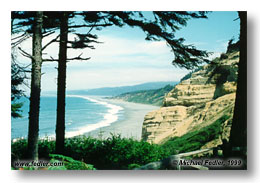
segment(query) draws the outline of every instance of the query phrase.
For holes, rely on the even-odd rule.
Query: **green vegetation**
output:
[[[222,84],[228,81],[229,82],[234,82],[232,81],[236,82],[237,80],[237,68],[233,68],[235,67],[231,65],[217,65],[214,69],[210,77],[209,82],[215,75],[219,75],[218,76],[216,79],[216,84]]]
[[[174,82],[170,81],[162,81],[158,82],[151,82],[134,85],[127,86],[113,87],[106,87],[93,89],[83,90],[72,90],[67,92],[68,94],[77,95],[92,95],[111,96],[117,96],[125,93],[129,93],[139,91],[143,91],[160,89],[169,84],[174,84]],[[55,94],[54,92],[53,94]]]
[[[222,53],[219,57],[214,58],[211,62],[211,67],[213,70],[212,74],[210,78],[211,79],[215,74],[219,74],[221,77],[216,82],[223,83],[227,81],[231,82],[232,81],[236,81],[237,76],[236,74],[237,70],[234,66],[219,64],[219,62],[225,59],[228,59],[229,55],[230,55],[230,53],[238,52],[240,43],[239,41],[235,43],[232,42],[234,41],[233,39],[229,40],[229,41],[226,53]],[[202,69],[204,67],[200,66],[198,67],[187,74],[179,81],[181,82],[190,78],[191,78],[192,74]],[[240,56],[236,55],[229,59],[236,59],[236,58]]]
[[[23,105],[23,103],[17,101],[23,96],[24,96],[24,91],[19,88],[24,82],[25,78],[26,78],[24,68],[18,65],[16,60],[16,56],[12,47],[12,52],[11,57],[12,61],[11,64],[11,117],[15,118],[22,117],[21,113],[22,111],[21,109]]]
[[[233,38],[229,40],[227,49],[226,53],[230,53],[240,51],[240,40],[235,43],[234,42],[233,44],[234,40]]]
[[[161,160],[169,156],[177,153],[188,152],[200,149],[204,145],[212,140],[217,139],[222,132],[222,125],[229,117],[225,115],[220,118],[210,125],[195,131],[186,134],[180,137],[173,137],[161,145],[153,144],[143,141],[138,141],[131,138],[123,138],[119,135],[115,135],[103,140],[90,137],[81,136],[65,139],[65,148],[63,156],[55,154],[55,141],[51,141],[47,139],[43,139],[38,141],[39,149],[39,159],[48,160],[51,162],[60,161],[64,162],[64,166],[56,167],[49,167],[48,170],[82,170],[109,169],[107,170],[119,169],[123,170],[136,168],[151,162]],[[11,144],[12,148],[12,162],[19,160],[24,160],[28,159],[27,150],[27,140],[21,139]]]
[[[61,160],[64,164],[64,166],[60,166],[54,167],[56,166],[50,167],[47,169],[49,170],[96,170],[93,165],[87,164],[82,161],[78,161],[73,159],[73,158],[61,155],[55,154],[50,154],[51,160],[49,161],[53,163],[56,162],[61,162]]]
[[[11,106],[11,116],[14,118],[22,117],[21,112],[23,111],[21,109],[23,105],[23,103],[13,103],[12,101]]]
[[[200,66],[198,67],[184,76],[180,81],[181,82],[190,78],[191,78],[191,77],[193,73],[198,71],[202,69],[202,66]]]
[[[173,137],[161,145],[153,144],[149,144],[148,142],[133,140],[135,139],[122,138],[118,135],[113,135],[109,138],[103,140],[90,137],[81,136],[65,139],[65,148],[63,156],[55,154],[55,141],[51,141],[47,139],[39,140],[39,159],[48,160],[51,162],[63,161],[64,166],[56,167],[48,167],[47,170],[82,170],[109,169],[107,170],[119,169],[123,170],[136,168],[151,162],[161,160],[171,155],[178,153],[194,151],[199,149],[208,142],[212,140],[217,139],[222,132],[222,124],[230,117],[224,115],[212,124],[196,131],[191,132],[179,137]],[[27,151],[27,140],[22,139],[12,143],[12,162],[19,160],[25,160],[28,158]]]
[[[50,154],[49,157],[51,158],[48,163],[50,163],[53,165],[57,164],[55,165],[57,166],[39,166],[41,167],[35,166],[27,166],[19,167],[20,170],[96,170],[93,165],[84,163],[83,161],[74,160],[73,158],[62,155],[56,154]],[[12,170],[16,170],[18,167],[17,168],[11,167]]]
[[[104,140],[96,139],[89,137],[82,136],[71,138],[65,140],[65,147],[64,156],[56,155],[51,155],[53,161],[57,159],[66,160],[65,167],[68,169],[72,169],[76,167],[81,167],[81,169],[85,167],[92,168],[94,167],[98,169],[132,169],[142,165],[168,157],[171,154],[158,145],[154,144],[150,144],[147,142],[134,140],[134,139],[121,138],[119,134],[118,136],[113,135],[113,136]],[[27,140],[19,140],[16,142],[12,143],[12,162],[23,159],[27,159]],[[55,154],[55,141],[51,141],[44,139],[39,141],[39,159],[50,160],[50,154]],[[93,167],[89,165],[90,163]],[[68,156],[68,158],[64,157]]]
[[[174,87],[175,86],[170,85],[166,85],[165,87],[159,89],[149,90],[144,90],[132,92],[125,93],[112,98],[119,99],[121,99],[130,102],[141,103],[146,104],[150,104],[160,106],[162,106],[163,102],[164,96],[171,91]]]
[[[225,115],[224,115],[213,123],[212,124],[201,129],[196,131],[190,132],[180,137],[174,137],[170,139],[163,144],[162,145],[163,149],[170,150],[170,153],[173,154],[177,151],[180,153],[184,152],[188,152],[200,149],[200,148],[208,142],[212,140],[217,139],[220,134],[222,133],[222,129],[221,124],[225,122],[229,117]]]

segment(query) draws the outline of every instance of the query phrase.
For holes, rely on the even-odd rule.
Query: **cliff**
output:
[[[221,139],[226,139],[228,140],[230,132],[230,127],[233,115],[235,100],[237,69],[237,65],[239,57],[239,52],[232,52],[213,60],[212,63],[203,66],[195,72],[191,73],[187,79],[183,80],[177,85],[165,96],[162,107],[158,110],[148,113],[145,117],[142,130],[142,139],[149,142],[158,143],[162,143],[174,137],[179,137],[191,132],[198,131],[212,124],[223,116],[227,116],[227,118],[219,127],[221,130],[221,135],[216,139],[212,139],[204,144],[204,147],[212,147],[221,144]]]

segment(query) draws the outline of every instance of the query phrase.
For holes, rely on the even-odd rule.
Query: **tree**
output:
[[[174,54],[174,58],[172,62],[173,65],[183,68],[190,69],[197,67],[201,64],[210,61],[206,58],[208,57],[208,52],[196,49],[196,47],[192,45],[184,45],[185,38],[175,38],[175,32],[181,28],[181,26],[186,26],[189,19],[194,18],[207,18],[206,13],[208,12],[203,12],[171,11],[163,12],[165,11],[154,11],[153,14],[154,18],[153,20],[145,18],[145,16],[140,12],[109,12],[109,16],[113,15],[111,16],[118,22],[114,22],[115,24],[119,24],[119,26],[126,24],[132,27],[138,27],[142,29],[147,35],[145,39],[149,41],[155,41],[164,40],[171,49]]]
[[[31,84],[29,118],[28,143],[28,158],[35,160],[38,159],[38,147],[39,125],[40,98],[41,88],[41,69],[43,61],[42,56],[42,51],[48,47],[52,43],[56,41],[58,37],[46,44],[47,45],[42,46],[42,39],[54,33],[56,28],[59,24],[58,20],[52,16],[54,14],[51,12],[37,12],[17,11],[13,11],[12,16],[11,25],[12,33],[23,33],[12,39],[12,47],[15,47],[28,38],[33,37],[32,42],[32,54],[28,53],[18,46],[20,53],[27,58],[31,59]]]
[[[37,50],[41,50],[39,54],[51,44],[56,42],[60,42],[59,59],[55,59],[51,57],[50,59],[42,58],[35,61],[35,56],[28,53],[23,50],[19,46],[19,49],[22,55],[31,59],[32,59],[32,72],[30,105],[29,122],[28,144],[30,144],[28,147],[29,156],[32,157],[32,154],[36,157],[37,151],[36,153],[37,146],[32,144],[37,142],[38,137],[39,125],[40,90],[41,70],[41,66],[43,62],[52,61],[58,61],[58,80],[57,101],[58,105],[57,110],[57,126],[56,131],[57,136],[56,145],[57,149],[61,149],[64,145],[65,125],[65,98],[66,76],[66,62],[70,60],[87,60],[90,58],[82,58],[81,55],[73,58],[67,58],[67,48],[71,48],[75,49],[88,47],[93,49],[93,47],[84,43],[98,42],[94,40],[95,36],[88,34],[91,39],[81,38],[85,35],[77,34],[79,39],[72,41],[67,41],[68,33],[68,18],[73,17],[73,12],[43,12],[43,15],[39,22],[35,17],[38,12],[12,12],[12,32],[18,33],[16,32],[25,31],[22,35],[15,37],[16,41],[12,43],[12,46],[16,46],[29,37],[33,34],[33,38],[37,38],[41,37],[41,39],[50,35],[57,29],[59,28],[61,33],[55,38],[42,47],[41,44],[41,40],[37,39],[38,48],[33,48],[33,53]],[[41,26],[41,36],[34,36],[38,33],[35,29],[39,24],[35,24],[35,22],[39,23],[40,21]],[[36,39],[33,39],[33,45],[35,45]],[[63,150],[57,150],[57,152],[63,152]],[[80,28],[73,26],[70,28]],[[66,45],[70,42],[70,46]],[[20,20],[15,22],[15,19]],[[85,27],[91,27],[90,25]],[[40,29],[36,29],[40,32]],[[38,59],[41,57],[36,57]],[[35,153],[31,152],[34,151]]]
[[[41,69],[41,65],[43,61],[58,61],[58,81],[57,100],[56,151],[59,152],[63,152],[65,132],[65,105],[66,83],[66,62],[70,60],[87,60],[90,58],[83,58],[80,56],[73,58],[67,58],[67,48],[79,49],[84,48],[89,48],[94,49],[94,46],[89,45],[91,42],[100,43],[96,41],[97,35],[90,34],[93,28],[99,29],[103,27],[115,25],[121,27],[125,25],[141,28],[146,34],[146,40],[156,41],[164,39],[174,53],[175,57],[173,61],[174,65],[191,69],[203,62],[207,62],[208,53],[205,51],[197,50],[193,45],[185,45],[183,38],[176,39],[174,35],[175,31],[180,29],[181,26],[185,26],[189,18],[206,18],[205,12],[153,12],[154,19],[148,19],[140,12],[110,12],[104,11],[102,12],[45,12],[43,17],[43,13],[35,12],[15,12],[11,14],[18,18],[27,20],[16,24],[15,25],[12,18],[12,27],[15,26],[18,28],[25,26],[29,27],[25,33],[33,34],[33,55],[31,55],[20,49],[20,50],[23,55],[32,59],[32,72],[30,105],[29,122],[29,129],[28,142],[30,141],[28,148],[31,157],[37,158],[37,143],[39,127],[39,113]],[[59,39],[60,44],[59,55],[59,59],[42,59],[41,52],[43,50],[52,43],[57,41]],[[56,29],[58,26],[60,29],[60,35],[41,48],[41,40],[45,33],[45,36],[50,35],[52,32],[41,32],[43,28],[51,28]],[[85,34],[76,33],[77,38],[73,41],[68,41],[68,33],[71,29],[82,28],[83,26],[91,29]],[[84,17],[86,24],[81,25],[69,25],[69,19],[76,15]],[[42,14],[40,18],[39,14]]]
[[[32,52],[32,59],[31,80],[31,87],[30,100],[29,121],[28,142],[28,149],[29,157],[34,160],[38,160],[38,144],[39,122],[40,101],[41,85],[41,78],[42,56],[42,30],[43,16],[43,12],[38,11],[40,12],[36,12],[33,27],[33,31]]]
[[[66,47],[75,49],[84,48],[95,48],[88,43],[96,42],[97,36],[90,33],[94,27],[98,29],[103,27],[115,25],[121,27],[125,25],[141,28],[146,34],[146,40],[153,41],[165,40],[173,52],[175,57],[172,63],[177,66],[191,69],[204,62],[209,62],[206,58],[209,54],[205,51],[198,50],[192,45],[184,45],[185,38],[176,39],[174,35],[175,31],[179,30],[181,26],[185,26],[189,18],[207,18],[204,12],[153,12],[154,19],[147,19],[142,12],[109,12],[105,11],[101,12],[70,12],[71,17],[75,15],[83,16],[86,24],[68,26],[69,12],[63,12],[60,21],[60,43],[58,65],[58,74],[57,107],[56,136],[56,152],[62,154],[64,149],[65,129],[65,108],[66,86],[66,62],[69,60],[87,60],[90,58],[82,59],[80,56],[75,58],[69,59],[67,58]],[[76,34],[78,39],[74,41],[68,41],[68,33],[70,28],[81,28],[84,27],[90,27],[90,30],[85,34]],[[66,45],[70,42],[71,46]],[[56,61],[55,59],[51,59],[52,61]]]
[[[31,83],[30,106],[29,119],[28,142],[28,156],[33,160],[38,159],[38,142],[39,114],[40,90],[41,66],[41,49],[42,29],[41,31],[42,25],[42,12],[18,12],[14,11],[16,12],[12,12],[12,22],[11,27],[12,33],[18,33],[25,32],[22,34],[11,40],[16,40],[11,44],[12,48],[16,47],[22,42],[33,35],[33,56],[24,51],[19,47],[19,49],[23,55],[31,59],[32,63],[31,74]],[[15,24],[15,20],[17,21]]]
[[[65,117],[66,95],[66,65],[68,61],[75,60],[88,60],[91,58],[82,58],[80,54],[78,57],[71,58],[67,58],[67,48],[75,49],[79,49],[88,48],[94,49],[94,47],[88,44],[95,42],[95,43],[100,43],[96,41],[97,36],[90,33],[93,27],[101,26],[103,27],[108,26],[113,24],[105,24],[81,25],[77,25],[69,26],[69,19],[74,17],[78,13],[72,12],[60,12],[59,19],[60,17],[60,29],[59,52],[59,56],[58,60],[52,59],[49,61],[58,61],[58,73],[57,96],[57,103],[56,126],[56,153],[61,154],[65,153],[64,152],[65,128]],[[68,40],[68,34],[72,28],[73,29],[81,28],[83,27],[91,28],[90,29],[87,34],[74,33],[77,38],[72,41]],[[93,21],[85,19],[84,20],[89,23]],[[75,30],[72,31],[75,32]]]
[[[14,38],[16,41],[12,43],[12,47],[15,47],[28,38],[32,36],[32,55],[26,52],[19,47],[18,48],[23,56],[31,59],[31,70],[30,99],[29,118],[28,141],[28,158],[34,160],[38,160],[38,145],[39,123],[40,100],[41,86],[41,78],[42,72],[41,74],[42,60],[42,48],[43,28],[43,12],[38,11],[36,12],[12,12],[12,32],[17,33],[24,32],[23,34]],[[45,36],[49,35],[49,33],[45,31]]]
[[[66,72],[67,52],[68,32],[68,16],[69,18],[68,12],[63,12],[61,16],[60,17],[60,38],[59,53],[58,70],[58,74],[57,95],[57,100],[56,129],[56,153],[61,154],[63,154],[64,150],[65,129],[65,102],[66,76]]]
[[[69,26],[69,18],[71,18],[74,16],[73,12],[53,12],[48,15],[54,20],[58,18],[60,23],[60,24],[55,25],[58,26],[60,30],[60,34],[52,41],[49,43],[56,42],[59,37],[59,58],[55,60],[54,58],[48,59],[44,59],[44,61],[58,61],[58,73],[57,96],[57,103],[56,126],[56,153],[61,154],[63,154],[64,150],[65,130],[65,112],[66,84],[66,67],[68,61],[71,60],[87,60],[90,58],[82,58],[80,54],[78,57],[71,58],[67,58],[67,49],[69,48],[68,43],[72,44],[71,48],[75,49],[88,47],[89,46],[84,46],[85,41],[87,40],[80,40],[70,41],[68,40]],[[77,34],[78,37],[80,37],[80,34]]]
[[[242,158],[245,162],[243,163],[246,163],[247,157],[247,12],[241,12],[239,10],[238,14],[240,21],[240,54],[238,67],[238,71],[237,88],[235,104],[234,113],[231,131],[230,138],[229,147],[228,157],[237,157]],[[246,168],[246,166],[242,168]]]

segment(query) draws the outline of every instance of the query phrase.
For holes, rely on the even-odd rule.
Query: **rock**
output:
[[[175,86],[175,87],[166,97],[164,101],[164,106],[174,106],[179,105],[186,106],[190,106],[202,103],[204,103],[213,99],[214,96],[214,92],[216,88],[216,84],[198,85],[197,83],[195,84],[186,84],[180,83],[179,85]]]
[[[227,58],[214,65],[210,64],[204,66],[199,71],[192,73],[190,78],[183,81],[167,94],[164,99],[163,106],[159,110],[153,111],[147,114],[144,119],[142,131],[142,139],[152,143],[161,143],[174,136],[181,136],[191,131],[199,130],[200,129],[211,124],[224,115],[228,115],[232,118],[234,109],[236,88],[237,66],[239,52],[228,54]],[[222,138],[229,139],[231,120],[227,120],[223,125],[223,131]],[[214,140],[204,147],[216,146],[221,143],[221,139],[214,139]]]

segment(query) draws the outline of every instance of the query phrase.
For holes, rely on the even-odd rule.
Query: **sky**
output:
[[[95,32],[99,36],[99,41],[104,43],[94,45],[96,49],[73,50],[69,48],[68,55],[69,59],[83,53],[81,57],[92,57],[87,61],[72,61],[67,64],[67,90],[75,90],[116,86],[124,86],[156,81],[178,81],[190,71],[176,67],[171,64],[174,56],[164,41],[145,41],[145,35],[140,29],[127,27],[122,28],[114,27],[109,27]],[[238,39],[239,33],[239,20],[233,21],[238,17],[236,12],[210,12],[207,19],[192,19],[188,21],[187,26],[176,32],[176,37],[185,37],[185,44],[192,44],[198,48],[212,52],[211,59],[226,51],[227,43],[231,38]],[[42,91],[55,91],[57,87],[57,63],[45,62],[42,68]],[[57,58],[58,54],[58,42],[48,47],[44,52],[43,58]],[[21,47],[27,52],[31,53],[31,39],[22,43]],[[30,60],[23,57],[18,52],[17,58],[23,64],[30,64]],[[58,32],[44,39],[43,46],[52,39],[57,36]],[[69,39],[74,39],[74,35],[69,35]]]

